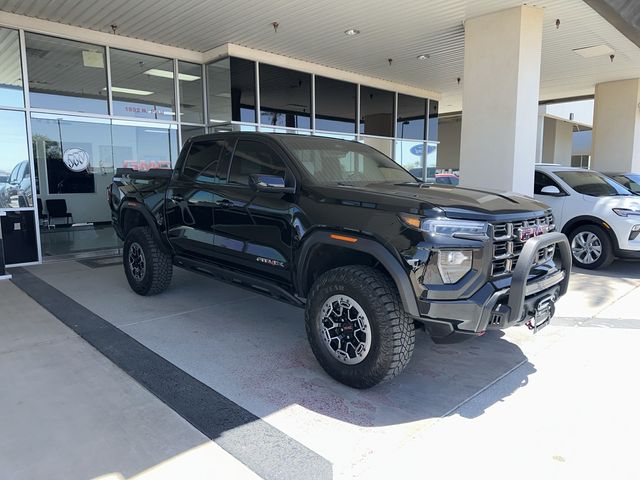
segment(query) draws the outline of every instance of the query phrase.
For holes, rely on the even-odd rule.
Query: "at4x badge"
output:
[[[284,262],[278,260],[270,259],[262,257],[257,257],[256,260],[261,263],[264,263],[269,265],[278,267],[285,268]]]

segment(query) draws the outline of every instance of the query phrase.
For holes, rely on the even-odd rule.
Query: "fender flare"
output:
[[[122,221],[127,210],[135,211],[141,214],[145,220],[151,231],[152,235],[164,253],[173,254],[173,252],[167,240],[160,234],[157,223],[152,215],[146,207],[146,206],[137,202],[129,200],[125,200],[121,206],[119,214],[119,221],[124,238],[124,224]]]
[[[314,248],[320,245],[331,245],[366,253],[374,257],[387,271],[396,285],[404,308],[407,314],[413,317],[420,317],[415,294],[408,275],[398,258],[380,242],[372,238],[349,232],[344,232],[325,230],[317,230],[304,237],[296,264],[296,272],[295,277],[297,289],[300,293],[306,293],[312,285],[307,285],[306,275],[310,254]],[[358,240],[352,243],[330,237],[334,234],[355,238]]]
[[[619,245],[617,237],[615,233],[608,223],[600,218],[594,216],[588,215],[582,215],[572,219],[566,223],[562,229],[562,233],[563,233],[568,237],[571,232],[577,224],[582,223],[589,223],[598,226],[602,227],[608,235],[616,252],[619,248]]]

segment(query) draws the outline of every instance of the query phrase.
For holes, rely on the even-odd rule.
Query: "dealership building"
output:
[[[228,130],[299,133],[359,141],[378,149],[424,180],[440,172],[460,172],[461,185],[532,194],[534,164],[542,161],[622,172],[640,170],[640,8],[635,2],[618,0],[542,0],[532,7],[512,0],[458,0],[379,2],[260,2],[154,1],[0,0],[0,212],[7,265],[26,265],[53,259],[112,252],[121,246],[112,228],[105,193],[116,168],[172,168],[183,143],[193,135]]]

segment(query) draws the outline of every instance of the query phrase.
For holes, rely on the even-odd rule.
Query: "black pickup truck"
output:
[[[195,137],[186,143],[173,170],[141,172],[119,168],[107,192],[114,227],[124,242],[124,269],[131,288],[140,295],[158,294],[169,286],[174,265],[238,284],[304,308],[307,335],[315,356],[324,369],[338,381],[357,388],[368,388],[401,372],[412,356],[416,328],[425,329],[436,342],[451,342],[515,325],[525,325],[534,332],[546,325],[554,313],[554,302],[567,291],[572,257],[566,237],[556,230],[550,208],[530,198],[421,182],[378,150],[356,142],[302,135],[245,133],[222,133]]]

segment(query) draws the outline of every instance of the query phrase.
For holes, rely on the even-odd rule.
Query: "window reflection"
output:
[[[183,144],[189,139],[194,136],[203,135],[206,133],[206,129],[204,127],[182,126],[181,131],[182,142]]]
[[[153,56],[121,50],[111,49],[110,52],[112,91],[114,115],[171,121],[176,120],[175,116],[174,103],[175,92],[174,87],[173,60],[165,58]]]
[[[365,86],[361,86],[360,100],[361,116],[360,133],[379,136],[392,137],[394,124],[394,93],[389,91],[381,90]]]
[[[316,99],[315,104],[316,111],[315,116],[315,126],[316,130],[321,130],[348,133],[355,133],[356,129],[356,120],[357,88],[355,84],[331,79],[325,77],[315,76],[315,95]]]
[[[25,114],[21,112],[0,110],[0,145],[2,145],[2,154],[0,158],[0,207],[5,209],[26,207],[33,206],[33,195],[31,183],[31,173],[27,147],[27,142]]]
[[[21,67],[19,37],[18,31],[0,28],[0,64],[3,68],[0,68],[0,105],[4,106],[19,107],[24,107],[22,75]]]
[[[438,113],[439,105],[438,101],[431,100],[429,101],[428,130],[428,140],[433,141],[438,141]]]
[[[50,195],[71,194],[94,194],[105,190],[113,173],[113,164],[111,150],[111,135],[109,121],[101,119],[86,119],[72,116],[32,114],[31,120],[34,157],[40,177],[40,197],[46,202]],[[86,200],[77,200],[79,209],[83,204]]]
[[[200,123],[204,123],[203,100],[202,65],[179,61],[178,63],[180,95],[180,110],[181,116],[180,120],[183,122]]]
[[[408,170],[415,176],[422,179],[424,177],[423,172],[423,166],[425,155],[425,143],[421,141],[399,140],[395,144],[395,161]]]
[[[413,139],[417,139],[421,140],[425,138],[425,127],[427,103],[427,99],[399,94],[397,108],[397,136],[400,138]]]
[[[114,120],[112,126],[113,155],[115,168],[131,168],[135,170],[145,171],[156,168],[171,168],[175,163],[178,151],[177,138],[177,128],[173,125],[160,125],[156,123],[145,123]]]
[[[255,62],[237,58],[227,58],[217,62],[207,65],[208,82],[209,122],[214,123],[222,123],[232,121],[236,121],[252,123],[256,123],[255,96]]]
[[[260,123],[266,125],[311,129],[311,78],[310,74],[260,63],[260,94],[261,110]]]
[[[31,106],[35,108],[104,114],[108,113],[105,53],[104,47],[90,44],[36,34],[27,32],[25,35],[27,60],[29,76],[29,93]]]
[[[362,141],[363,143],[372,147],[379,151],[391,159],[393,155],[393,140],[388,138],[373,137],[369,137],[363,136]]]

